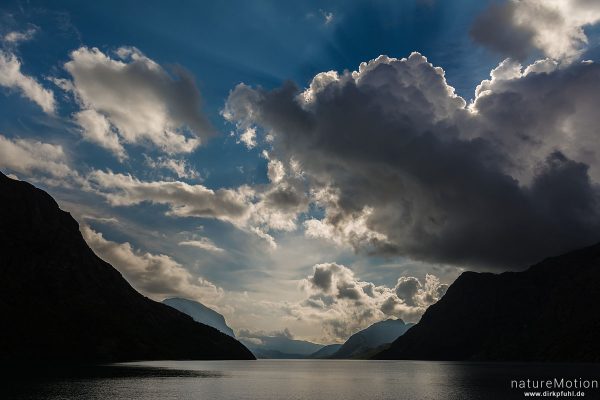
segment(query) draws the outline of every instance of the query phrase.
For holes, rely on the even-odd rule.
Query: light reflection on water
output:
[[[569,378],[581,378],[600,379],[600,365],[477,363],[401,361],[322,360],[261,360],[257,361],[163,361],[63,368],[47,368],[43,369],[23,368],[11,371],[5,365],[2,382],[4,397],[0,391],[0,397],[10,399],[152,399],[222,399],[263,400],[286,399],[294,400],[415,399],[433,400],[442,399],[455,400],[498,399],[523,398],[523,392],[510,389],[510,379]],[[590,392],[586,398],[600,398],[600,391]]]

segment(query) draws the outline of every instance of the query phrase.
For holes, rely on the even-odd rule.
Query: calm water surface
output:
[[[516,364],[399,361],[317,360],[261,360],[257,361],[165,361],[117,364],[103,366],[68,368],[4,368],[2,383],[4,395],[0,394],[1,399],[149,399],[153,400],[182,399],[235,399],[260,400],[282,399],[297,400],[412,399],[485,400],[524,398],[523,391],[510,389],[510,379],[573,378],[600,379],[600,365]],[[587,390],[585,398],[600,399],[600,391]]]

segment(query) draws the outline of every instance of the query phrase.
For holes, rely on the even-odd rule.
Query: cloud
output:
[[[277,160],[269,160],[267,167],[267,175],[270,181],[274,183],[279,183],[285,178],[286,174],[285,167],[281,161]]]
[[[447,285],[441,284],[438,278],[428,274],[423,281],[413,277],[402,276],[394,287],[379,286],[358,279],[350,268],[336,263],[315,264],[312,275],[300,282],[300,288],[306,295],[305,301],[287,306],[288,313],[295,318],[321,324],[326,340],[335,341],[344,340],[353,333],[375,322],[392,317],[401,318],[409,322],[416,322],[428,306],[438,301],[446,291]]]
[[[278,246],[273,236],[272,236],[263,230],[258,227],[251,227],[250,230],[252,232],[265,241],[268,245],[270,249],[277,249]]]
[[[588,41],[584,27],[598,23],[600,19],[600,3],[592,0],[510,0],[501,4],[494,3],[481,15],[476,20],[471,31],[471,36],[477,41],[504,55],[523,60],[535,49],[541,51],[545,56],[555,59],[570,62],[578,58]]]
[[[521,60],[526,59],[533,50],[533,45],[532,41],[535,34],[532,27],[528,24],[513,24],[517,11],[518,3],[510,1],[502,4],[494,3],[475,20],[470,32],[472,38],[476,41],[504,55],[508,55],[516,59]]]
[[[21,96],[26,98],[37,104],[46,114],[54,114],[56,105],[53,92],[45,88],[33,78],[21,72],[22,63],[14,54],[0,50],[0,85],[10,89],[14,89],[20,92]]]
[[[258,188],[258,200],[254,207],[254,213],[251,217],[255,224],[268,230],[288,231],[289,232],[297,229],[298,215],[306,211],[308,207],[308,198],[305,192],[305,181],[300,177],[289,176],[284,168],[283,170],[279,169],[283,164],[276,166],[272,166],[278,161],[270,161],[271,168],[269,171],[269,175],[272,180],[269,186]]]
[[[79,182],[80,178],[78,174],[74,172],[68,162],[68,158],[62,146],[54,144],[46,143],[31,139],[8,138],[0,134],[0,167],[51,185],[65,185],[75,181]]]
[[[248,128],[243,132],[242,132],[239,138],[239,142],[240,142],[244,143],[247,148],[250,149],[254,148],[256,145],[256,132],[255,128]]]
[[[120,142],[118,135],[114,132],[107,118],[94,110],[89,109],[78,112],[74,114],[74,120],[82,129],[82,135],[84,139],[96,144],[110,151],[121,161],[127,158],[127,155],[123,146]]]
[[[194,247],[211,252],[218,253],[223,253],[225,250],[217,246],[209,238],[204,237],[194,240],[190,240],[184,241],[177,243],[181,246],[189,246]]]
[[[229,222],[235,225],[242,225],[249,217],[249,202],[254,194],[249,187],[241,187],[236,190],[228,189],[219,189],[214,191],[202,185],[192,185],[177,181],[167,181],[143,182],[130,175],[118,174],[112,172],[94,171],[88,177],[99,193],[104,196],[112,206],[129,206],[147,202],[158,204],[165,204],[169,206],[168,214],[180,217],[194,217],[213,218]]]
[[[19,43],[28,41],[33,39],[39,28],[32,26],[24,31],[12,31],[7,33],[2,37],[2,41],[8,44],[14,45]]]
[[[323,18],[323,23],[326,25],[330,25],[334,20],[335,16],[333,12],[328,12],[323,10],[319,10]]]
[[[415,298],[421,286],[419,280],[413,277],[401,277],[398,282],[395,288],[395,292],[398,297],[405,299],[406,304],[411,306],[415,306]]]
[[[251,217],[258,226],[268,230],[285,231],[289,232],[294,231],[297,227],[299,215],[307,211],[309,201],[304,189],[304,183],[300,180],[288,179],[269,186],[259,196],[259,200],[255,206],[255,214]]]
[[[144,252],[134,249],[128,242],[118,243],[107,240],[104,236],[87,225],[83,224],[80,228],[85,240],[98,256],[111,264],[120,271],[131,285],[144,294],[157,300],[161,300],[167,297],[180,296],[201,301],[213,301],[222,296],[223,290],[207,280],[194,276],[180,264],[167,255]]]
[[[585,164],[593,184],[600,182],[600,165],[598,157],[600,149],[594,127],[600,120],[593,105],[600,100],[599,91],[600,64],[592,63],[576,63],[561,69],[554,60],[543,59],[524,68],[517,62],[506,60],[491,72],[491,80],[485,80],[477,87],[475,99],[470,107],[478,124],[476,131],[478,136],[484,137],[506,157],[505,170],[524,184],[530,183],[543,170],[548,158],[557,151],[565,155],[568,159]]]
[[[179,178],[203,180],[201,175],[186,159],[176,159],[164,156],[160,156],[155,159],[145,156],[145,164],[154,169],[165,169],[174,173]]]
[[[95,170],[88,175],[88,179],[95,191],[102,196],[113,206],[132,206],[145,202],[168,205],[169,209],[167,215],[178,217],[210,218],[230,223],[240,229],[254,234],[261,238],[272,248],[278,247],[270,231],[294,231],[297,227],[299,214],[305,211],[308,206],[308,199],[304,190],[304,183],[302,177],[291,176],[282,164],[270,173],[274,181],[269,184],[252,187],[244,185],[234,189],[224,188],[213,190],[199,184],[193,185],[178,181],[142,181],[130,175]],[[272,160],[273,166],[278,161]]]
[[[55,80],[60,87],[72,91],[82,109],[75,117],[76,122],[81,122],[79,116],[82,112],[89,116],[94,115],[97,122],[103,117],[102,125],[110,124],[108,128],[101,131],[106,134],[90,134],[86,126],[82,126],[84,130],[84,137],[91,138],[99,144],[120,156],[123,143],[152,145],[168,153],[190,153],[214,133],[208,119],[201,113],[201,98],[192,76],[180,67],[173,69],[170,74],[157,63],[146,56],[137,49],[129,47],[121,47],[116,52],[117,58],[112,58],[96,48],[81,47],[70,54],[70,60],[63,66],[73,80]]]
[[[118,225],[121,223],[120,222],[117,218],[113,217],[103,217],[94,215],[86,214],[82,214],[81,218],[86,221],[94,221],[106,224],[113,224]]]
[[[543,257],[595,242],[600,226],[598,191],[600,168],[595,128],[600,122],[593,105],[598,103],[600,67],[593,63],[576,63],[558,68],[554,60],[541,60],[524,69],[514,61],[502,62],[478,88],[474,102],[468,105],[446,82],[443,70],[430,64],[421,54],[414,53],[403,60],[383,56],[362,65],[354,72],[318,74],[305,91],[290,83],[270,91],[239,85],[230,94],[223,115],[240,129],[252,126],[268,134],[269,156],[287,166],[294,163],[304,185],[298,187],[325,216],[314,216],[303,223],[307,235],[353,246],[357,251],[406,256],[417,260],[482,268],[521,268]]]
[[[238,338],[246,340],[258,345],[262,344],[265,339],[272,338],[284,338],[292,340],[294,339],[294,336],[287,327],[282,330],[268,331],[257,330],[259,331],[253,331],[246,329],[240,329],[238,334]]]

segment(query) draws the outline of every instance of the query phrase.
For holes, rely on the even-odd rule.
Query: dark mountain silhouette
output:
[[[387,349],[374,357],[381,359],[468,360],[586,362],[600,362],[600,244],[598,244],[560,256],[547,259],[522,272],[508,272],[500,274],[465,272],[450,286],[444,297],[426,311],[420,322],[399,338]]]
[[[162,301],[162,303],[174,308],[192,317],[196,321],[214,328],[227,335],[235,338],[235,335],[233,331],[227,324],[223,315],[200,303],[195,301],[183,298],[169,298]]]
[[[383,345],[391,343],[406,332],[414,324],[405,324],[403,320],[399,319],[389,319],[387,320],[378,322],[373,324],[367,328],[352,335],[330,358],[346,359],[347,358],[363,358],[369,355],[373,350],[378,348]]]
[[[253,359],[252,354],[236,340],[212,328],[193,321],[190,317],[168,306],[153,301],[136,292],[113,267],[96,256],[82,238],[77,223],[68,213],[61,210],[51,196],[27,183],[11,179],[0,173],[0,313],[3,327],[0,331],[0,359],[4,361],[116,361],[150,359]]]
[[[326,345],[324,346],[320,349],[313,353],[308,356],[308,358],[315,358],[319,359],[324,358],[328,358],[341,348],[342,344],[332,344],[330,345]]]

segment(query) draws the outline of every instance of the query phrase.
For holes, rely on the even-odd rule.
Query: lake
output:
[[[228,399],[266,400],[277,399],[304,400],[405,399],[450,400],[499,399],[524,398],[523,389],[510,389],[511,380],[542,379],[600,379],[600,365],[481,363],[407,361],[317,360],[259,360],[255,361],[165,361],[130,363],[95,366],[32,368],[4,368],[2,383],[4,395],[0,392],[0,397],[7,399],[149,399],[153,400],[182,399]],[[587,389],[585,398],[600,398],[600,390]]]

